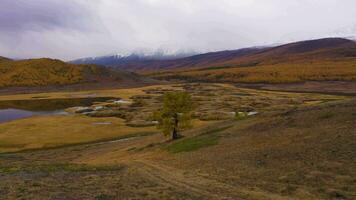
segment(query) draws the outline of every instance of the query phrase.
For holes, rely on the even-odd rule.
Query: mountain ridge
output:
[[[129,59],[124,62],[114,64],[106,65],[115,68],[132,71],[141,72],[148,72],[172,70],[182,70],[203,68],[216,67],[231,67],[240,65],[244,67],[249,66],[255,66],[260,64],[278,62],[287,62],[292,59],[297,60],[309,59],[312,57],[325,58],[340,57],[347,55],[354,55],[356,51],[354,49],[356,45],[355,41],[343,38],[324,38],[320,39],[300,41],[271,47],[253,47],[234,50],[230,50],[211,52],[175,59],[169,59],[165,60],[159,59],[149,59],[143,60],[135,59],[131,60]],[[98,64],[94,60],[93,64]]]
[[[12,60],[11,59],[4,57],[0,56],[0,62],[8,61]]]
[[[69,61],[69,63],[78,64],[95,64],[109,66],[114,66],[117,64],[125,64],[129,62],[139,61],[166,60],[172,60],[187,57],[194,55],[196,54],[192,53],[183,53],[171,54],[167,54],[163,52],[156,52],[151,54],[145,53],[134,53],[127,55],[116,54],[112,55],[93,57],[82,58]]]
[[[246,83],[292,83],[310,81],[356,81],[356,42],[351,40],[336,38],[322,39],[298,42],[267,48],[241,56],[219,61],[205,63],[201,62],[179,68],[168,68],[155,71],[154,70],[141,72],[159,79],[172,80],[187,80],[192,81],[215,82]],[[227,58],[225,53],[222,58]],[[209,59],[212,55],[206,55]]]

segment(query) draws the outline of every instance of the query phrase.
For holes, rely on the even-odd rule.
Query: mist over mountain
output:
[[[77,64],[94,64],[108,66],[116,66],[124,64],[129,64],[133,62],[138,62],[138,61],[142,62],[149,61],[158,61],[171,60],[183,58],[195,55],[196,54],[198,53],[193,52],[187,52],[169,53],[162,51],[157,51],[152,53],[142,52],[133,52],[135,53],[124,55],[126,54],[119,54],[103,56],[82,58],[70,61],[70,63]]]
[[[297,60],[305,62],[307,60],[316,60],[328,59],[337,57],[343,60],[346,55],[354,55],[355,50],[354,48],[356,43],[353,40],[344,38],[323,38],[313,40],[299,41],[291,43],[268,46],[263,46],[221,51],[193,55],[185,54],[176,54],[172,55],[160,53],[148,54],[132,54],[127,56],[117,55],[79,59],[70,62],[77,64],[97,64],[124,70],[133,71],[158,71],[165,70],[188,69],[204,68],[209,67],[221,67],[252,66],[263,65],[267,63],[286,63]]]

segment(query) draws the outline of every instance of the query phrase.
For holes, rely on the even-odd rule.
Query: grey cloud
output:
[[[0,56],[17,57],[52,57],[64,59],[71,59],[81,57],[103,55],[113,53],[129,54],[131,52],[164,50],[170,52],[178,52],[188,50],[200,52],[239,48],[257,45],[265,45],[299,40],[332,36],[344,36],[356,35],[356,31],[354,27],[356,23],[356,1],[352,0],[221,0],[78,0],[2,0],[0,6]]]
[[[9,31],[14,32],[18,32],[32,30],[38,31],[44,29],[51,29],[59,27],[62,28],[77,29],[81,29],[86,27],[88,21],[86,19],[91,17],[91,13],[81,5],[72,0],[2,0],[0,8],[0,31],[3,32]]]

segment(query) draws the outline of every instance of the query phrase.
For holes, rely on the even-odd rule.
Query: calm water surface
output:
[[[114,99],[110,97],[101,97],[97,98],[88,98],[52,99],[16,100],[4,101],[0,101],[0,123],[6,122],[19,119],[42,115],[63,115],[68,114],[64,110],[69,107],[82,106],[91,106],[95,102],[102,102]]]
[[[0,123],[6,122],[18,119],[27,118],[32,116],[41,115],[63,115],[67,114],[66,112],[62,110],[56,111],[37,112],[23,110],[17,109],[8,108],[10,109],[1,109],[0,112]]]

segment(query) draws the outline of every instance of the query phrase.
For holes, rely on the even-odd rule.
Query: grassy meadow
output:
[[[140,136],[140,135],[156,133],[157,131],[154,127],[136,128],[126,126],[123,119],[117,118],[112,118],[100,119],[82,116],[41,116],[39,117],[35,117],[13,121],[0,125],[0,152],[7,152],[31,149],[50,148],[69,145],[71,144],[86,143],[96,141],[100,141],[113,140],[128,137]],[[105,122],[109,122],[111,124],[99,124]]]
[[[11,152],[32,149],[50,148],[76,144],[113,140],[122,138],[159,132],[154,125],[146,125],[145,121],[149,121],[155,110],[159,109],[161,104],[160,97],[165,91],[185,90],[192,94],[194,100],[199,107],[193,113],[195,127],[203,127],[210,123],[217,121],[234,119],[239,120],[243,118],[238,113],[256,111],[254,112],[276,111],[294,107],[300,104],[308,106],[334,100],[340,100],[344,98],[335,96],[306,94],[298,94],[279,92],[257,91],[258,90],[236,88],[230,85],[224,84],[183,84],[179,85],[170,85],[150,86],[132,89],[103,90],[76,92],[66,92],[31,94],[25,94],[0,96],[0,100],[22,100],[45,99],[78,98],[93,97],[108,97],[121,98],[134,102],[130,105],[117,106],[109,103],[98,103],[95,105],[108,106],[108,110],[98,112],[94,115],[88,116],[74,113],[60,116],[37,116],[29,118],[12,121],[0,124],[0,152]],[[177,144],[168,148],[174,152],[187,145],[194,149],[206,145],[191,138],[186,141],[182,140],[182,144]],[[202,137],[210,144],[215,144],[218,138],[212,134],[208,134]]]
[[[166,72],[151,75],[154,77],[164,79],[176,79],[192,81],[220,82],[241,83],[292,83],[308,81],[356,81],[356,59],[347,59],[349,60],[332,61],[324,60],[305,62],[297,62],[270,64],[260,64],[259,66],[241,67],[237,66],[204,68],[195,70]]]
[[[183,84],[162,85],[130,89],[104,90],[12,95],[0,96],[1,100],[21,100],[91,97],[107,97],[122,98],[132,103],[125,105],[115,105],[111,102],[96,102],[94,106],[105,106],[104,111],[97,111],[97,115],[88,115],[72,112],[67,115],[55,116],[38,116],[7,122],[0,125],[0,198],[11,199],[142,199],[280,199],[333,199],[337,198],[352,199],[356,196],[354,183],[355,133],[356,107],[355,98],[351,96],[282,92],[240,88],[227,84],[187,83]],[[182,138],[172,141],[153,126],[131,126],[135,123],[152,120],[149,115],[162,106],[162,96],[166,91],[188,91],[197,106],[193,113],[193,128],[182,132]],[[120,112],[118,116],[109,116],[110,112]]]

